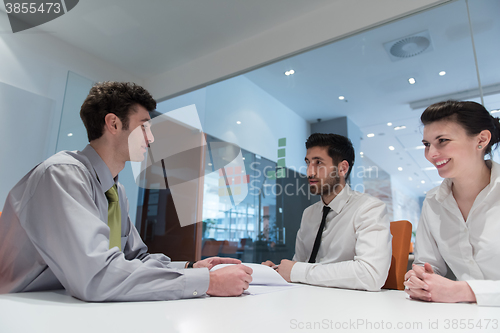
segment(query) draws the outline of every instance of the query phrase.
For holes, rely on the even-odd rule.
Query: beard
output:
[[[321,179],[319,180],[319,184],[310,185],[309,188],[311,193],[315,195],[328,195],[334,192],[336,189],[340,184],[340,176],[336,175],[338,176],[331,177],[327,179]]]

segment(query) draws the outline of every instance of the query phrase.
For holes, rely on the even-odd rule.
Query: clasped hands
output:
[[[434,273],[432,266],[428,263],[425,263],[424,267],[416,265],[412,265],[412,269],[405,274],[405,292],[413,299],[431,302],[453,303],[458,302],[477,302],[474,293],[466,281],[453,281]]]

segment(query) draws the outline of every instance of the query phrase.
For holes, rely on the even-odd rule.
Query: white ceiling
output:
[[[359,126],[364,135],[361,146],[363,153],[417,195],[423,196],[426,191],[440,183],[441,179],[430,163],[425,160],[423,150],[415,148],[421,145],[422,138],[419,117],[423,109],[411,110],[409,103],[466,90],[477,89],[478,81],[465,1],[460,0],[382,26],[250,72],[244,75],[305,119],[312,123],[320,119],[326,120],[346,116]],[[500,83],[500,21],[498,17],[500,10],[500,1],[496,0],[469,1],[481,82],[484,87]],[[423,31],[429,31],[433,49],[411,58],[393,62],[384,48],[384,43]],[[500,94],[485,96],[485,105],[490,110],[500,108]],[[288,69],[294,69],[296,74],[289,76],[283,75]],[[392,127],[405,125],[406,129],[395,131]],[[417,79],[414,85],[407,83],[410,77]],[[447,71],[445,76],[438,76],[439,71]],[[370,133],[376,134],[372,139],[365,136]],[[344,101],[339,100],[338,96],[346,96]],[[469,99],[480,102],[480,98]],[[393,126],[387,126],[387,122],[392,122]],[[389,146],[396,147],[392,152]]]
[[[71,11],[71,15],[64,15],[39,27],[44,31],[53,31],[57,37],[66,42],[111,63],[115,64],[142,79],[161,73],[260,33],[289,20],[332,3],[332,0],[230,0],[212,0],[208,1],[190,0],[150,0],[139,2],[135,0],[83,0]]]

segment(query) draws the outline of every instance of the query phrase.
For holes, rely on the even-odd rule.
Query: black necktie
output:
[[[328,206],[324,206],[323,209],[323,215],[314,244],[312,252],[310,258],[308,262],[311,263],[315,263],[316,261],[316,257],[320,246],[322,235],[326,222],[326,217],[329,212],[332,209]]]

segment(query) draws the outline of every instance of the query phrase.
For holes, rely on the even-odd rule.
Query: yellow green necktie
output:
[[[120,206],[118,197],[117,188],[116,184],[104,193],[108,200],[108,226],[110,229],[109,248],[118,247],[121,251],[121,217]]]

